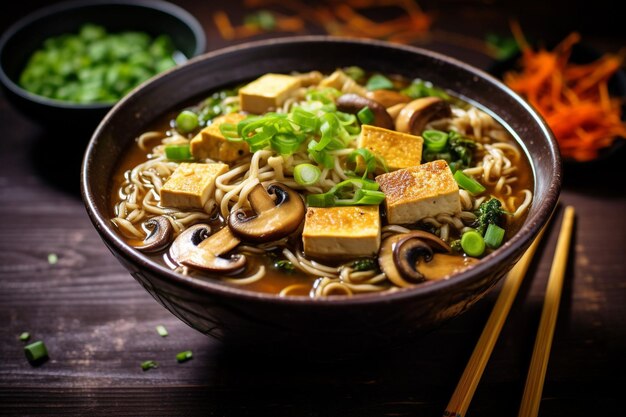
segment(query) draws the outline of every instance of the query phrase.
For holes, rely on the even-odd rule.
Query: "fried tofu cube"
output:
[[[224,123],[237,124],[246,117],[238,113],[232,113],[215,118],[212,124],[206,127],[193,138],[190,143],[190,150],[194,158],[198,160],[208,159],[225,162],[232,162],[250,153],[249,148],[247,143],[243,141],[239,142],[234,142],[230,141],[223,136],[219,127]]]
[[[284,102],[301,84],[300,79],[294,76],[270,73],[262,76],[243,87],[239,90],[239,94],[241,110],[247,112],[255,114],[262,114],[271,109],[276,109],[281,106]]]
[[[375,255],[379,251],[381,235],[381,226],[379,212],[379,206],[350,206],[346,207],[335,207],[325,208],[309,207],[306,214],[304,227],[302,236],[305,256],[321,259],[341,259]]]
[[[337,70],[319,82],[319,87],[329,87],[334,88],[344,93],[352,93],[360,95],[365,97],[368,90],[357,83],[345,73],[341,70]]]
[[[360,148],[364,148],[384,159],[387,166],[390,171],[416,166],[420,164],[422,156],[423,141],[422,137],[369,125],[363,125],[356,145]]]
[[[228,165],[221,163],[181,163],[172,174],[162,187],[160,193],[162,207],[172,207],[184,209],[190,208],[203,209],[205,205],[214,192],[216,178],[220,175],[224,173],[229,169]]]
[[[376,180],[380,185],[380,189],[385,195],[385,203],[388,222],[392,224],[409,224],[414,223],[424,218],[443,213],[451,215],[461,212],[461,204],[458,186],[446,161],[442,160],[438,160],[424,164],[376,176]]]

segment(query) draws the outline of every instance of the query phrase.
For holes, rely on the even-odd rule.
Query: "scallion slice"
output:
[[[376,74],[371,76],[367,82],[366,87],[368,91],[383,89],[394,89],[394,85],[392,81],[386,77],[380,74]]]
[[[385,198],[384,192],[378,191],[379,184],[374,181],[363,179],[356,179],[352,178],[344,181],[331,188],[328,192],[321,194],[312,194],[307,196],[307,204],[311,207],[327,207],[342,206],[365,205],[379,205]]]
[[[162,337],[167,337],[169,334],[166,328],[162,325],[157,325],[156,328],[157,333]]]
[[[425,147],[429,150],[433,152],[439,152],[443,150],[446,146],[448,141],[448,134],[445,132],[437,130],[425,130],[422,134],[424,141]]]
[[[148,360],[141,363],[140,365],[143,371],[146,371],[150,369],[156,368],[158,367],[158,363],[152,360]]]
[[[24,349],[27,359],[32,362],[43,359],[48,357],[48,352],[46,347],[43,341],[37,341],[24,347]]]
[[[369,107],[365,106],[356,114],[358,118],[362,124],[369,124],[373,121],[374,121],[375,117],[372,111]]]
[[[471,230],[464,233],[461,238],[461,246],[464,252],[468,255],[473,257],[477,257],[481,256],[484,252],[485,248],[485,242],[482,236],[476,230]]]
[[[308,186],[315,184],[319,179],[321,175],[321,170],[317,166],[307,163],[297,165],[294,169],[294,179],[299,185]]]
[[[199,119],[197,114],[192,111],[188,110],[184,110],[177,116],[176,121],[176,126],[178,130],[182,133],[189,133],[196,129],[199,125]]]
[[[459,186],[468,191],[470,194],[475,195],[479,194],[485,191],[485,187],[477,181],[470,177],[465,174],[459,169],[454,173],[454,177]]]
[[[499,248],[502,243],[505,234],[505,230],[495,224],[490,223],[485,233],[484,240],[486,245],[493,249]]]
[[[26,332],[24,332],[20,334],[19,339],[22,341],[28,341],[30,338],[30,333]]]
[[[192,159],[190,148],[189,144],[179,145],[174,144],[170,145],[165,145],[165,153],[167,158],[174,161],[187,161]]]
[[[192,351],[188,350],[189,351],[184,351],[177,354],[176,357],[176,358],[179,363],[187,361],[193,358],[193,356]]]

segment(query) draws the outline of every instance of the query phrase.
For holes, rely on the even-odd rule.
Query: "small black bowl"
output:
[[[312,36],[261,41],[237,46],[206,54],[153,79],[121,100],[103,120],[90,140],[83,162],[81,177],[81,191],[90,218],[108,248],[137,281],[160,303],[183,321],[203,333],[220,339],[228,344],[257,351],[263,349],[272,352],[312,352],[332,358],[359,352],[375,352],[410,340],[464,312],[497,283],[522,255],[547,221],[557,204],[561,183],[561,165],[557,146],[548,128],[537,114],[524,100],[491,76],[462,62],[422,49],[383,42]],[[482,259],[478,265],[448,280],[435,281],[397,291],[316,299],[301,296],[285,297],[225,286],[217,280],[183,275],[175,272],[128,245],[111,224],[109,204],[110,180],[119,161],[139,134],[165,115],[220,88],[245,82],[266,73],[317,70],[331,72],[336,67],[357,65],[370,70],[429,80],[439,87],[453,91],[493,115],[512,131],[533,167],[535,196],[527,218],[518,233],[495,252]]]
[[[189,59],[204,52],[206,44],[206,36],[199,22],[189,13],[176,5],[161,1],[139,0],[88,1],[80,0],[61,3],[35,11],[13,24],[0,38],[0,81],[6,93],[7,98],[25,115],[34,121],[55,128],[60,127],[66,130],[91,132],[106,113],[113,107],[113,103],[80,104],[56,100],[34,94],[23,89],[18,83],[19,77],[29,58],[43,43],[46,39],[68,33],[76,33],[84,23],[93,23],[103,26],[110,32],[129,30],[145,32],[152,36],[167,34],[173,40],[175,48]]]
[[[563,158],[563,163],[566,168],[583,167],[592,167],[605,162],[609,159],[619,159],[618,155],[623,155],[626,151],[626,138],[622,138],[616,137],[611,145],[600,150],[596,158],[589,161],[579,161],[569,158]],[[581,42],[573,45],[570,57],[570,61],[577,64],[583,64],[590,63],[600,58],[602,55],[599,51],[588,44]],[[626,120],[626,73],[620,69],[613,76],[609,81],[608,87],[611,95],[617,97],[622,97],[622,120]],[[519,62],[522,54],[518,53],[506,59],[495,62],[488,70],[489,73],[497,78],[502,80],[505,74],[510,71],[519,69]]]

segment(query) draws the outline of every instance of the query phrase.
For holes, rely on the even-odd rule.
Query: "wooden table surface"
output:
[[[19,113],[0,94],[0,415],[229,416],[441,416],[497,297],[497,287],[468,312],[410,346],[387,352],[373,352],[370,359],[330,364],[280,357],[267,358],[232,352],[179,321],[150,297],[108,252],[89,221],[78,191],[79,165],[84,145],[66,132],[50,132]],[[563,206],[572,204],[577,210],[576,226],[540,411],[541,416],[574,416],[621,415],[625,384],[626,322],[626,192],[622,153],[604,163],[580,167],[566,166],[561,205],[515,302],[469,410],[469,416],[513,416],[517,413],[527,372]],[[507,17],[518,16],[534,38],[559,39],[575,28],[582,31],[583,38],[600,50],[617,51],[626,39],[602,25],[591,25],[583,14],[542,26],[542,19],[560,13],[537,0],[518,10],[507,10],[500,2],[446,2],[423,7],[437,13],[432,37],[420,45],[446,53],[487,69],[493,60],[475,48],[490,30],[507,34]],[[207,32],[209,50],[227,45],[212,26],[211,13],[218,7],[208,2],[178,1],[201,21]],[[51,359],[37,367],[27,363],[18,335],[25,330],[46,343]],[[3,10],[0,28],[44,2],[20,2],[10,10]],[[175,354],[192,349],[195,358],[185,363],[176,363]],[[146,360],[156,360],[160,367],[144,372],[138,364]],[[237,17],[246,12],[235,2],[226,6]],[[169,330],[169,336],[161,339],[154,330],[160,323]],[[56,265],[48,262],[49,253],[59,256]]]

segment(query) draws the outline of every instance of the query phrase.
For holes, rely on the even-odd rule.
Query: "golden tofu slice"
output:
[[[221,163],[181,163],[172,174],[162,187],[160,193],[162,207],[171,207],[183,209],[193,208],[198,209],[203,209],[208,200],[214,193],[216,177],[224,173],[229,169],[228,165]]]
[[[458,186],[446,161],[438,160],[417,166],[399,170],[377,176],[376,180],[380,185],[380,189],[385,195],[385,203],[388,222],[392,224],[409,224],[414,223],[424,218],[434,216],[441,213],[452,215],[461,212],[461,205]]]
[[[384,159],[389,171],[416,166],[421,163],[423,143],[422,137],[386,129],[370,125],[363,125],[360,135],[357,142],[357,147],[367,149],[376,155]]]
[[[221,124],[226,123],[237,124],[246,117],[238,113],[231,113],[214,119],[212,124],[206,127],[193,138],[190,143],[190,150],[194,158],[198,160],[208,159],[225,162],[232,162],[250,153],[249,148],[247,143],[243,141],[237,142],[230,141],[223,136],[219,128]]]
[[[381,230],[379,211],[379,206],[356,206],[323,208],[309,207],[306,214],[304,227],[302,236],[305,256],[321,259],[343,259],[377,255],[380,246]]]
[[[239,94],[241,110],[247,112],[255,114],[261,114],[265,113],[271,109],[276,109],[281,106],[284,102],[301,84],[300,79],[294,76],[279,74],[268,73],[253,81],[240,89]]]

